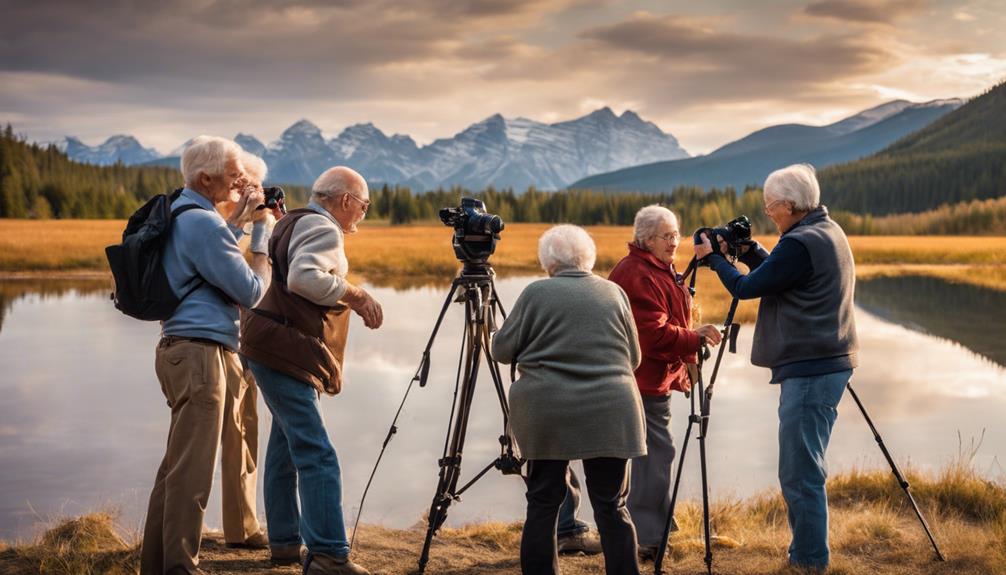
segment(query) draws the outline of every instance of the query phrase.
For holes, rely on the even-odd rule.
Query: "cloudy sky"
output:
[[[668,1],[560,0],[0,0],[0,120],[36,141],[51,141],[70,133],[93,145],[116,133],[134,134],[145,145],[166,153],[199,132],[231,136],[242,130],[269,143],[293,122],[307,117],[332,138],[348,124],[371,121],[387,133],[407,133],[421,143],[448,136],[494,113],[549,122],[570,119],[606,105],[619,113],[629,108],[676,136],[690,153],[704,153],[758,128],[783,122],[826,123],[892,99],[924,100],[975,95],[1006,78],[1006,0],[748,0]]]

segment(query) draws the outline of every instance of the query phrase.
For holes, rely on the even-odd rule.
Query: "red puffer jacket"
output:
[[[643,357],[640,365],[634,372],[640,393],[644,395],[667,395],[671,390],[688,391],[691,386],[685,363],[696,363],[696,354],[700,347],[700,335],[691,329],[691,297],[686,287],[677,283],[675,272],[648,251],[629,243],[629,254],[618,263],[609,275],[609,279],[621,286],[628,296],[639,335],[639,342]]]

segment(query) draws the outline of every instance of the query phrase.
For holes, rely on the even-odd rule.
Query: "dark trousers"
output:
[[[626,498],[628,493],[627,460],[614,458],[595,458],[583,461],[588,496],[592,504],[604,555],[606,575],[639,575],[635,530],[626,508]],[[525,575],[553,575],[559,573],[556,533],[558,515],[567,491],[568,460],[533,460],[528,463],[527,494],[527,515],[522,534],[520,558],[522,571]]]

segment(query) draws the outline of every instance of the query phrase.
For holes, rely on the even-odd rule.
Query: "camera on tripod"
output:
[[[455,208],[442,208],[439,212],[440,218],[445,225],[455,227],[452,243],[457,259],[465,263],[465,269],[485,267],[490,256],[494,253],[500,232],[505,228],[501,218],[497,215],[487,213],[483,201],[473,198],[462,198],[460,206]]]
[[[742,246],[751,245],[751,223],[747,216],[741,215],[723,226],[714,228],[706,227],[698,228],[693,235],[694,245],[702,244],[701,234],[705,233],[712,246],[713,252],[725,257],[730,256],[735,258],[740,255]],[[728,247],[728,253],[721,253],[717,236],[723,239]]]

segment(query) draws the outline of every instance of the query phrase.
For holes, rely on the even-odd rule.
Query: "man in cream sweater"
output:
[[[264,491],[269,541],[274,562],[298,562],[302,541],[308,549],[305,574],[364,574],[368,571],[351,561],[342,508],[341,474],[338,457],[327,433],[320,407],[320,391],[335,395],[342,387],[342,363],[350,309],[360,315],[368,328],[377,329],[383,322],[381,305],[366,292],[347,281],[348,263],[343,249],[344,233],[354,233],[370,205],[367,184],[359,174],[344,166],[326,170],[313,185],[312,200],[305,209],[293,210],[277,223],[268,249],[274,266],[272,284],[259,305],[251,311],[242,327],[241,348],[273,418],[265,462]]]

